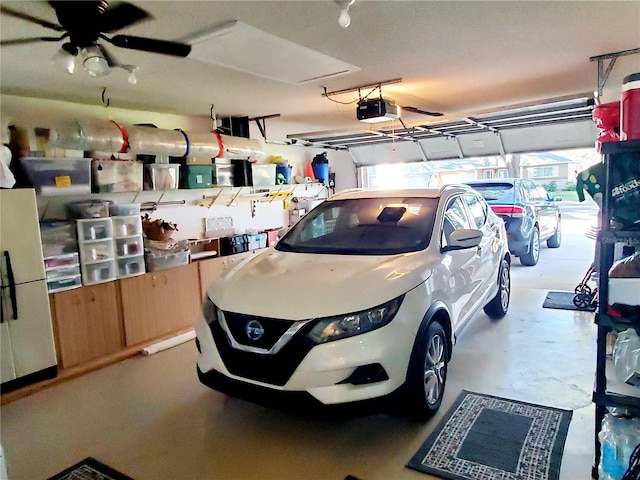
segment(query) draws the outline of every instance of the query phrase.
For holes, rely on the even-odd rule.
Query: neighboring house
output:
[[[423,187],[444,184],[456,183],[485,178],[507,178],[509,175],[503,159],[499,157],[484,157],[471,159],[440,160],[425,162],[368,166],[359,168],[361,183],[363,187],[393,188],[402,186],[407,187]],[[558,189],[563,189],[569,180],[574,182],[578,167],[575,161],[552,153],[533,153],[520,155],[520,177],[533,179],[542,184],[555,183]]]

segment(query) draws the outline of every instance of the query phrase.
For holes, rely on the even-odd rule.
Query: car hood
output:
[[[277,251],[271,249],[230,270],[221,282],[208,289],[208,296],[220,309],[259,316],[297,320],[322,317],[364,310],[381,304],[405,293],[425,281],[432,273],[426,262],[427,256],[425,251],[389,256],[310,254]]]

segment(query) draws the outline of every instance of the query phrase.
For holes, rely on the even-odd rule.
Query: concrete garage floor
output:
[[[1,440],[11,480],[44,479],[90,455],[138,480],[343,479],[349,474],[363,480],[420,479],[433,478],[403,467],[437,424],[462,389],[574,410],[563,457],[561,480],[590,479],[594,450],[594,409],[591,399],[595,365],[595,332],[593,314],[540,308],[548,290],[574,290],[593,259],[594,242],[583,235],[595,220],[594,205],[564,203],[563,247],[553,250],[542,248],[541,261],[536,267],[523,267],[515,259],[512,270],[512,304],[508,315],[497,323],[482,314],[476,317],[459,338],[450,367],[446,395],[438,416],[423,424],[392,416],[378,415],[348,419],[318,419],[269,409],[222,395],[199,384],[195,372],[195,348],[193,341],[148,357],[139,356],[58,385],[1,407]]]

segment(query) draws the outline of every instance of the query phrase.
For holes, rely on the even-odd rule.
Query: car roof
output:
[[[515,183],[524,179],[518,178],[493,178],[491,179],[483,179],[468,181],[464,182],[465,184],[470,185],[487,184],[502,183]]]
[[[338,200],[366,198],[412,197],[439,198],[449,192],[458,192],[473,191],[469,186],[460,184],[452,184],[439,187],[419,188],[395,189],[384,190],[382,189],[352,189],[339,192],[331,196],[329,200]]]

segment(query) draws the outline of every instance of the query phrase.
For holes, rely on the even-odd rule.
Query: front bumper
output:
[[[298,402],[308,397],[318,404],[329,405],[359,402],[370,399],[385,397],[396,391],[404,383],[415,334],[403,327],[403,305],[389,325],[365,334],[309,347],[305,350],[299,345],[304,344],[304,339],[298,339],[297,346],[291,340],[291,348],[284,347],[277,355],[264,355],[236,350],[231,348],[217,321],[210,326],[201,317],[196,326],[197,342],[199,352],[197,360],[200,379],[203,384],[220,391],[251,400],[261,400],[269,396],[282,397],[292,396]],[[371,365],[380,365],[386,375],[369,383],[349,383],[350,376],[360,368]],[[405,312],[404,316],[414,312]]]

